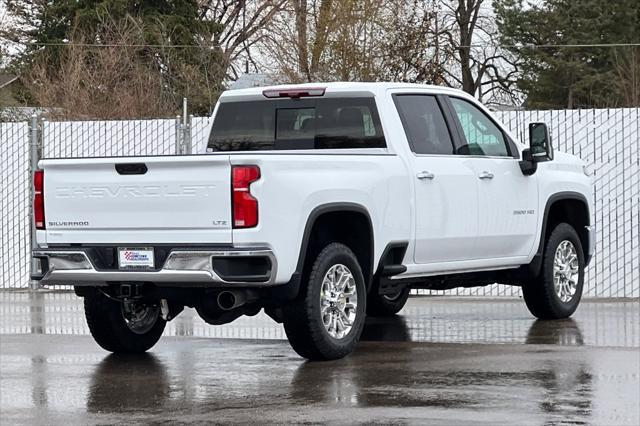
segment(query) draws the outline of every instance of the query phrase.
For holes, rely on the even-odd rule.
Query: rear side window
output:
[[[374,99],[366,98],[285,99],[233,102],[225,102],[220,104],[214,120],[207,147],[207,152],[228,151],[282,150],[335,149],[358,148],[384,148],[386,145]]]
[[[454,153],[454,149],[451,137],[442,112],[435,96],[425,95],[395,95],[394,101],[399,112],[405,132],[413,152],[419,154],[430,154],[451,155]]]

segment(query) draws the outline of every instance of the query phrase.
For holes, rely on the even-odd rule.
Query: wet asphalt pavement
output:
[[[168,325],[163,338],[148,355],[131,357],[110,355],[99,348],[88,334],[80,301],[71,293],[0,293],[0,424],[10,424],[285,423],[289,422],[334,423],[536,425],[559,424],[640,425],[640,304],[637,299],[584,301],[572,320],[545,322],[533,320],[522,300],[415,297],[396,318],[369,320],[356,352],[342,361],[307,363],[291,351],[280,326],[261,314],[219,327],[204,325],[190,309]]]

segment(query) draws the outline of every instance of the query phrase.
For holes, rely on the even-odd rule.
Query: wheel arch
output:
[[[315,251],[319,251],[326,242],[341,242],[348,246],[355,254],[362,268],[366,282],[367,290],[371,284],[373,274],[375,241],[371,217],[367,209],[362,204],[343,202],[323,204],[315,207],[308,216],[301,243],[295,274],[301,278],[313,260]],[[336,231],[351,226],[353,231],[343,237],[337,236]],[[319,230],[324,229],[326,225],[332,230],[325,234],[319,235]],[[355,239],[360,232],[364,232],[366,238]]]
[[[540,239],[537,250],[529,266],[532,272],[536,275],[540,272],[542,265],[542,260],[544,248],[549,235],[558,223],[566,222],[574,227],[580,239],[584,256],[588,264],[589,252],[589,236],[586,227],[591,225],[591,214],[588,201],[585,195],[577,192],[569,191],[565,191],[552,194],[547,200],[545,206],[543,220],[540,232]]]

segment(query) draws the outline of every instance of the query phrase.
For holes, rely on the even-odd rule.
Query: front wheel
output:
[[[95,341],[105,350],[116,353],[143,353],[155,345],[160,338],[167,322],[160,317],[160,307],[156,304],[145,304],[133,302],[121,302],[114,300],[99,292],[84,297],[85,316],[89,329]]]
[[[527,307],[533,315],[541,319],[556,319],[567,318],[573,314],[577,308],[580,301],[583,289],[585,261],[581,242],[574,228],[566,223],[559,223],[551,233],[547,241],[543,255],[542,271],[539,276],[526,282],[523,287],[523,294]]]
[[[352,352],[358,341],[363,329],[366,310],[366,291],[364,278],[357,258],[347,246],[337,243],[333,243],[326,246],[315,259],[306,284],[301,290],[299,297],[283,309],[283,323],[286,334],[292,347],[300,356],[312,360],[330,360],[342,358]]]

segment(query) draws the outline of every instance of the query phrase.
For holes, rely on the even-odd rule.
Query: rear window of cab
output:
[[[222,102],[219,106],[212,127],[207,146],[207,152],[233,151],[334,149],[363,148],[385,148],[386,144],[374,98],[370,97],[346,97],[344,98],[268,99],[254,101]]]

